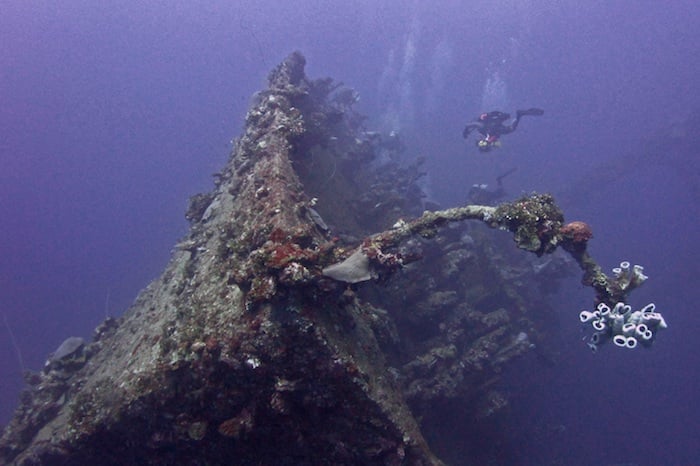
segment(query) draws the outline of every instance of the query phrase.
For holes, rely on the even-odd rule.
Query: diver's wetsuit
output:
[[[488,144],[483,145],[479,145],[480,149],[486,150],[496,143],[498,139],[501,135],[513,132],[517,127],[522,116],[527,115],[532,115],[539,116],[543,114],[543,110],[536,108],[532,108],[527,110],[517,110],[515,119],[508,126],[503,123],[510,118],[510,114],[498,111],[494,111],[482,114],[476,121],[467,124],[463,132],[463,137],[466,139],[473,130],[477,130],[485,138],[481,139]]]
[[[463,132],[463,137],[467,138],[472,131],[476,130],[481,134],[485,136],[493,135],[497,137],[503,134],[507,134],[514,131],[519,123],[520,115],[518,115],[511,125],[506,125],[502,124],[511,116],[509,114],[498,111],[494,111],[480,115],[479,119],[467,124]]]

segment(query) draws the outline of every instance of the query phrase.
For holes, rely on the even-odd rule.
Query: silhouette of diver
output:
[[[483,113],[474,121],[467,124],[463,132],[463,137],[466,139],[473,130],[477,130],[483,137],[477,141],[477,146],[481,152],[488,152],[494,147],[500,147],[499,136],[513,132],[517,127],[522,116],[527,115],[540,116],[544,114],[544,110],[537,108],[531,108],[526,110],[517,110],[515,119],[509,125],[505,125],[504,122],[510,118],[510,114],[498,111],[492,111],[487,113]]]
[[[470,189],[468,195],[468,201],[471,203],[483,205],[494,205],[507,194],[503,186],[503,179],[517,170],[517,166],[503,173],[496,178],[497,184],[497,188],[494,190],[489,190],[487,184],[474,184]]]

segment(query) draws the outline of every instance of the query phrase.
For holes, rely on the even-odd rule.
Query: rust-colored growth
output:
[[[207,351],[211,353],[216,352],[220,352],[220,345],[218,339],[214,337],[209,336],[205,341],[205,347]]]
[[[277,243],[283,242],[289,240],[289,236],[285,231],[280,228],[275,228],[270,234],[270,235],[269,239],[274,242]]]
[[[301,248],[298,244],[289,242],[291,243],[277,244],[273,245],[266,262],[266,266],[277,269],[282,268],[291,262],[296,262],[313,261],[316,257],[316,253],[311,250]]]
[[[218,432],[225,437],[238,438],[241,434],[249,431],[253,426],[253,419],[252,415],[248,409],[243,409],[239,415],[224,421],[218,426]]]
[[[590,227],[587,223],[580,221],[573,221],[564,225],[560,229],[560,233],[566,237],[570,238],[574,243],[585,243],[594,236]]]

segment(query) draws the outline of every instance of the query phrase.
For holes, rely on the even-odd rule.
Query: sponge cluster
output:
[[[582,323],[590,323],[595,331],[592,335],[587,345],[595,352],[599,346],[611,340],[615,346],[624,348],[633,349],[640,345],[647,347],[651,346],[656,336],[658,330],[668,328],[663,316],[655,310],[655,304],[651,303],[636,311],[632,311],[631,306],[619,301],[612,309],[606,303],[599,303],[595,311],[581,311],[579,316]]]

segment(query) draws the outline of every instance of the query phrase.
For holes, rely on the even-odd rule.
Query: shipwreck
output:
[[[508,395],[498,390],[502,369],[530,351],[547,352],[544,335],[550,331],[546,293],[577,262],[596,296],[595,301],[613,309],[637,284],[629,273],[606,277],[585,250],[591,233],[582,222],[567,224],[550,194],[535,194],[496,206],[474,205],[437,210],[426,201],[418,182],[423,174],[421,160],[408,162],[400,157],[401,145],[363,127],[365,119],[354,110],[355,92],[329,79],[309,79],[305,73],[305,58],[294,52],[270,73],[268,88],[257,94],[226,166],[215,177],[213,191],[192,196],[186,214],[191,226],[160,277],[147,286],[123,316],[102,322],[89,342],[73,339],[38,372],[29,374],[18,408],[0,440],[0,464],[37,465],[237,464],[302,465],[325,464],[432,465],[456,462],[448,448],[454,427],[440,422],[441,413],[457,410],[466,425],[495,422],[508,404]],[[491,453],[483,446],[459,462],[468,465]]]

